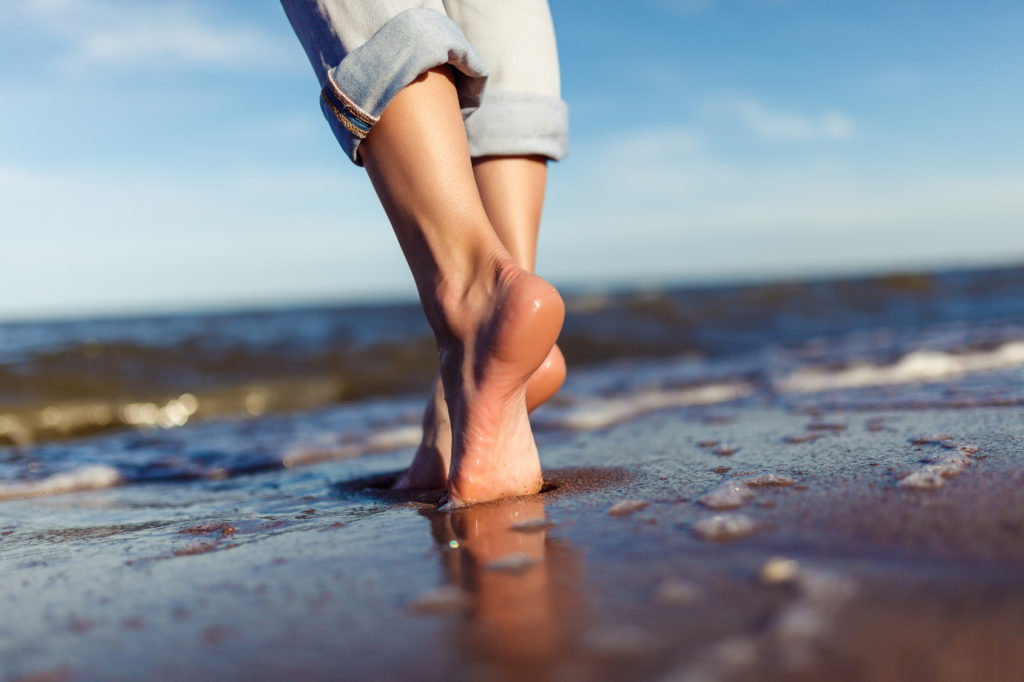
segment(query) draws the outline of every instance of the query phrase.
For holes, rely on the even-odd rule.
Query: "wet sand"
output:
[[[443,514],[434,509],[439,493],[395,494],[381,488],[410,451],[255,474],[260,486],[231,479],[202,492],[204,505],[183,497],[181,485],[156,483],[4,503],[0,510],[0,679],[154,679],[694,680],[1020,680],[1024,672],[1024,454],[1018,436],[1024,408],[858,411],[808,415],[776,409],[724,407],[664,409],[597,432],[540,434],[548,492]],[[165,495],[166,508],[152,507],[153,495]]]

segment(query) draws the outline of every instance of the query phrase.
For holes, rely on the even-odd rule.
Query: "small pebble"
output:
[[[712,451],[714,454],[720,456],[730,456],[736,453],[739,449],[738,447],[722,444]]]

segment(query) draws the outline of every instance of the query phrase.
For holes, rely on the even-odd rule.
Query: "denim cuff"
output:
[[[345,56],[341,63],[329,70],[321,95],[321,107],[337,139],[351,159],[358,165],[363,165],[358,156],[358,144],[365,138],[395,95],[424,72],[441,65],[450,64],[455,67],[457,92],[464,114],[479,106],[488,74],[483,62],[461,31],[448,17],[433,9],[413,8],[399,13],[386,22],[368,41]]]
[[[471,157],[478,157],[496,155],[541,155],[557,161],[568,155],[568,106],[564,101],[556,97],[529,92],[498,90],[487,90],[479,107],[471,113],[464,112]]]

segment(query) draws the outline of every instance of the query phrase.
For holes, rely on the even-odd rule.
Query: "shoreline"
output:
[[[950,679],[967,668],[986,680],[1019,679],[1024,589],[1024,457],[1016,433],[1024,408],[829,413],[813,417],[772,408],[720,408],[710,421],[706,410],[675,408],[647,414],[600,431],[541,434],[542,459],[556,487],[548,493],[439,514],[426,501],[362,490],[366,478],[393,472],[409,454],[403,451],[225,480],[198,492],[180,484],[148,484],[1,504],[0,577],[0,677],[19,680],[43,673],[70,680],[188,676],[264,679],[289,675],[429,679],[503,679],[529,674],[556,679],[757,679]],[[910,489],[899,482],[936,458],[958,452],[944,443],[977,447],[966,464],[933,489]],[[725,483],[750,489],[738,499],[712,497]],[[743,524],[700,525],[716,518],[749,520]],[[130,510],[158,497],[165,506]]]

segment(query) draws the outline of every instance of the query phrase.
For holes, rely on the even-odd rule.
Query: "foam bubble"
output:
[[[629,514],[642,509],[648,506],[649,502],[642,500],[634,500],[629,499],[625,500],[621,500],[608,509],[607,513],[612,516],[619,516]]]
[[[702,505],[713,510],[725,510],[738,508],[754,497],[754,493],[745,482],[737,480],[730,480],[721,483],[697,501]]]
[[[691,582],[679,579],[668,579],[661,583],[655,591],[654,598],[657,602],[668,605],[683,606],[691,604],[700,599],[701,591],[698,586]]]
[[[720,514],[697,522],[693,527],[694,532],[703,539],[713,541],[727,541],[744,537],[753,533],[756,529],[756,524],[749,518],[740,514]]]
[[[899,487],[919,489],[935,489],[941,487],[945,484],[945,479],[940,475],[936,473],[927,471],[914,471],[899,482]]]
[[[947,479],[957,476],[971,464],[971,460],[963,454],[958,452],[954,454],[945,454],[927,458],[926,463],[901,480],[898,485],[905,488],[928,489],[934,489],[943,486]]]
[[[760,579],[764,584],[773,585],[788,583],[795,581],[799,574],[799,564],[794,560],[781,557],[773,557],[764,563],[761,567],[759,573]]]
[[[551,521],[546,518],[540,517],[526,520],[516,523],[510,526],[510,530],[526,533],[537,532],[548,529],[554,525]]]
[[[786,487],[795,485],[796,479],[781,475],[768,473],[750,476],[741,479],[747,486],[756,487]]]
[[[453,585],[442,585],[425,593],[407,606],[413,613],[428,614],[441,614],[462,611],[468,604],[468,598],[463,590]]]
[[[853,579],[843,575],[829,571],[809,568],[804,568],[798,572],[798,584],[803,598],[822,608],[837,608],[851,599],[857,593],[857,584]]]
[[[526,554],[519,552],[513,552],[488,563],[485,567],[487,570],[508,573],[519,573],[524,572],[537,563],[536,559]]]

